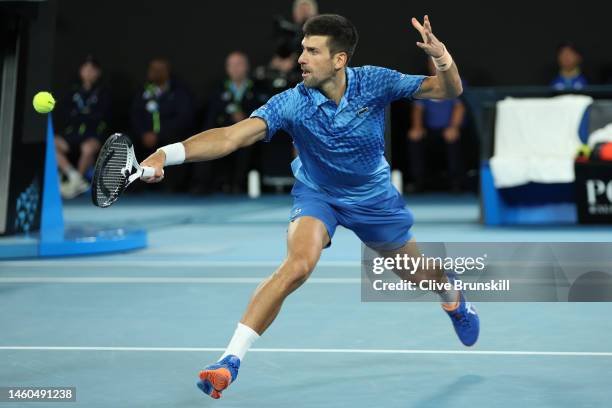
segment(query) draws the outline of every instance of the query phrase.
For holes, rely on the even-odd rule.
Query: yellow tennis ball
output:
[[[39,92],[34,96],[33,101],[33,106],[36,112],[44,114],[51,112],[54,108],[55,104],[55,100],[52,95],[48,92]]]

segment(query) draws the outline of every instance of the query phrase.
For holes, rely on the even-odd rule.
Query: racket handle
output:
[[[145,166],[146,167],[142,167],[142,173],[141,177],[147,178],[151,178],[155,176],[155,170],[153,167],[149,167]]]

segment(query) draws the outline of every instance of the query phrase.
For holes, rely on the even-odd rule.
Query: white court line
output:
[[[329,353],[352,354],[418,354],[441,355],[504,355],[527,356],[557,356],[580,357],[612,357],[612,352],[585,352],[563,351],[510,351],[488,350],[430,350],[408,349],[345,349],[323,348],[255,348],[248,351],[250,352],[273,353]],[[0,351],[4,350],[9,351],[106,351],[129,352],[222,352],[226,348],[190,347],[80,347],[68,346],[64,347],[46,346],[0,346]]]
[[[282,260],[274,261],[217,261],[195,260],[178,260],[80,260],[76,261],[68,260],[50,260],[8,261],[0,262],[0,268],[8,267],[13,268],[54,267],[69,268],[100,267],[145,267],[150,268],[189,267],[230,268],[242,268],[257,267],[276,268],[281,264]],[[316,267],[334,268],[361,267],[360,261],[320,261]]]
[[[222,278],[216,277],[0,277],[0,284],[33,284],[40,283],[63,284],[169,284],[240,284],[259,283],[267,277],[226,277]],[[362,279],[356,278],[310,278],[305,283],[342,284],[349,284],[360,283]]]

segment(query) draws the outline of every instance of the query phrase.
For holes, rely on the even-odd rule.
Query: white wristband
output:
[[[438,71],[444,71],[448,70],[452,66],[453,60],[450,54],[447,50],[445,46],[444,48],[444,52],[442,56],[436,58],[432,57],[435,66]]]
[[[184,163],[186,156],[184,144],[180,142],[164,146],[158,149],[164,151],[166,157],[164,166],[178,165]]]

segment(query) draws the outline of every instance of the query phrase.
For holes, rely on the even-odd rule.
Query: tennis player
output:
[[[287,255],[276,271],[258,286],[221,359],[200,372],[199,389],[216,399],[236,379],[240,365],[247,351],[276,318],[286,297],[305,282],[315,267],[324,248],[330,246],[337,224],[353,231],[365,245],[386,256],[405,255],[419,257],[420,253],[410,231],[414,218],[390,180],[390,167],[384,157],[384,111],[389,102],[402,98],[425,98],[434,99],[455,98],[463,92],[457,67],[443,43],[433,34],[430,20],[426,15],[422,24],[414,17],[411,22],[423,39],[415,44],[432,58],[437,69],[436,76],[406,75],[393,70],[372,66],[348,67],[358,40],[357,30],[350,21],[340,15],[320,15],[311,18],[304,25],[303,51],[299,58],[303,81],[295,87],[273,97],[248,118],[232,126],[204,131],[180,143],[164,146],[145,160],[141,165],[154,167],[156,176],[144,181],[157,182],[163,178],[162,167],[182,163],[217,159],[261,140],[268,141],[281,129],[291,134],[299,155],[291,165],[297,181],[292,191],[294,202],[290,217],[287,241]],[[449,315],[460,341],[467,346],[475,344],[479,333],[479,319],[474,309],[459,290],[438,291],[443,308]],[[406,278],[416,281],[435,278],[439,282],[450,282],[454,278],[440,270],[431,271],[423,270]]]

